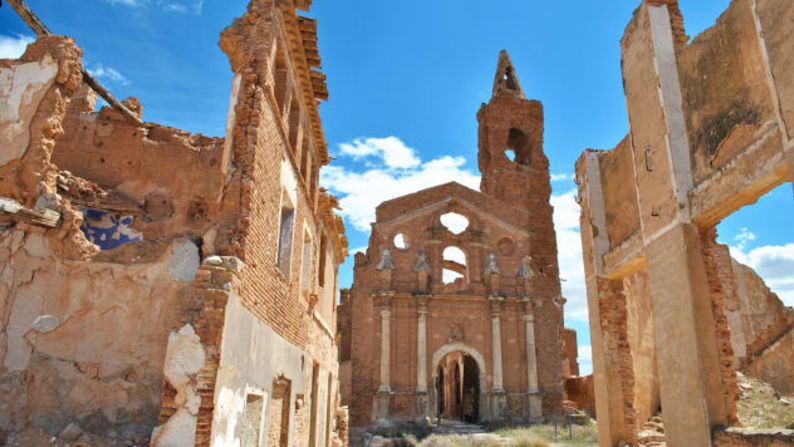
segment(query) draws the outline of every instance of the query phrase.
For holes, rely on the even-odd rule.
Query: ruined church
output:
[[[526,99],[514,67],[505,51],[499,57],[491,101],[479,109],[479,166],[482,176],[480,192],[453,182],[380,203],[366,254],[356,253],[353,287],[344,292],[339,321],[348,321],[341,334],[342,363],[350,362],[349,374],[342,376],[343,402],[349,405],[352,426],[366,426],[382,420],[404,421],[445,418],[476,422],[531,422],[562,414],[562,366],[563,300],[560,289],[548,161],[543,149],[543,109],[540,102]]]

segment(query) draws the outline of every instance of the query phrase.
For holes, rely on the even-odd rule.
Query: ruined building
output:
[[[356,255],[353,288],[343,292],[340,313],[341,354],[343,362],[350,362],[349,371],[343,372],[343,400],[349,400],[352,426],[367,426],[379,420],[406,421],[439,417],[478,421],[536,421],[562,414],[562,348],[563,314],[550,193],[548,162],[543,150],[543,110],[540,102],[526,99],[506,52],[500,55],[491,101],[479,110],[479,166],[482,174],[481,193],[456,183],[443,184],[379,204],[367,251]]]
[[[753,272],[731,260],[727,247],[717,244],[715,226],[730,214],[792,178],[794,171],[794,42],[792,35],[794,3],[789,0],[733,0],[716,24],[690,42],[684,31],[683,20],[676,0],[644,0],[622,37],[623,76],[631,133],[611,151],[585,151],[576,164],[589,307],[596,401],[601,446],[638,445],[640,428],[659,411],[665,428],[661,437],[669,446],[706,446],[793,445],[792,435],[748,433],[730,426],[737,426],[737,368],[758,376],[789,393],[794,382],[794,316],[763,285]]]
[[[317,106],[328,94],[319,65],[315,21],[298,15],[297,9],[308,10],[311,0],[252,0],[246,13],[222,33],[221,44],[234,74],[225,138],[211,138],[151,123],[139,125],[109,106],[95,113],[95,96],[83,85],[81,50],[67,37],[42,35],[19,60],[0,60],[0,249],[0,441],[32,426],[56,436],[65,428],[106,436],[112,432],[131,441],[151,437],[151,446],[223,446],[236,445],[321,446],[345,444],[346,417],[338,402],[338,356],[335,342],[337,270],[348,249],[341,220],[335,213],[336,199],[318,187],[319,171],[329,160]],[[143,107],[132,97],[124,105],[139,117]]]

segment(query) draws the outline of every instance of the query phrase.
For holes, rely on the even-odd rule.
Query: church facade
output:
[[[541,102],[526,99],[506,51],[500,54],[491,101],[479,110],[479,166],[482,176],[480,192],[454,182],[430,188],[379,204],[366,254],[356,254],[353,287],[344,293],[340,310],[341,362],[350,364],[348,376],[342,375],[343,403],[349,404],[352,426],[365,426],[381,420],[405,421],[439,417],[476,422],[502,421],[513,422],[539,421],[562,415],[562,363],[563,303],[560,288],[548,161],[543,150],[543,110]]]

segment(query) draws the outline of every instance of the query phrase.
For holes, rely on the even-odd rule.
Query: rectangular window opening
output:
[[[311,273],[312,242],[311,238],[307,232],[304,237],[303,253],[301,278],[302,284],[301,290],[305,291],[309,291],[311,288]]]
[[[286,193],[282,200],[278,253],[277,260],[278,267],[287,279],[289,280],[292,251],[292,244],[294,228],[295,212],[295,208],[291,203]]]

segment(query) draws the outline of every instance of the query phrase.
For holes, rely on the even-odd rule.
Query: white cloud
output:
[[[355,230],[369,234],[370,225],[375,219],[375,208],[382,202],[440,184],[454,181],[479,191],[480,176],[465,168],[465,158],[446,156],[423,162],[414,150],[409,148],[398,138],[393,136],[385,138],[367,138],[340,145],[341,156],[359,160],[366,157],[366,168],[360,171],[339,166],[330,166],[323,170],[321,184],[340,196],[341,213]],[[554,208],[554,219],[557,236],[560,273],[563,294],[568,300],[565,310],[567,318],[587,322],[588,317],[581,243],[579,232],[579,207],[576,201],[576,191],[572,190],[563,194],[552,196],[551,203]],[[407,148],[416,162],[413,167],[394,169],[395,163],[386,161],[387,148]]]
[[[349,253],[353,254],[353,255],[359,252],[366,254],[366,253],[368,246],[363,246],[361,247],[360,247],[352,249],[349,250]]]
[[[581,377],[592,373],[592,355],[591,346],[578,346],[578,360]]]
[[[339,145],[342,154],[351,156],[356,160],[373,157],[382,160],[386,168],[397,169],[403,169],[414,168],[420,165],[420,161],[416,154],[415,150],[405,145],[403,141],[393,135],[385,138],[373,138],[357,139],[350,143],[344,143]]]
[[[794,306],[794,243],[782,245],[769,245],[757,247],[747,251],[741,239],[738,244],[730,247],[731,254],[737,261],[754,269],[758,275],[762,277],[769,288],[773,290],[787,306]],[[740,236],[745,233],[746,229],[742,229]],[[749,240],[755,240],[755,235]],[[747,230],[746,233],[753,234]]]
[[[101,64],[97,64],[94,68],[88,70],[91,75],[100,80],[104,80],[116,83],[122,85],[129,85],[130,81],[118,71],[111,67],[104,66]]]
[[[35,37],[24,35],[18,35],[16,36],[0,36],[0,59],[18,59],[24,52],[29,44],[35,41]]]
[[[752,242],[757,239],[756,235],[747,228],[743,226],[740,231],[734,238],[737,247],[743,250],[747,245],[747,244]]]
[[[552,173],[551,176],[551,181],[554,182],[560,181],[573,180],[573,176],[572,174],[562,173],[557,173],[559,174]]]
[[[145,6],[154,6],[159,7],[163,10],[169,12],[186,13],[191,11],[196,14],[202,14],[204,0],[103,0],[114,6],[138,7]]]
[[[558,257],[562,290],[563,296],[567,299],[565,314],[567,318],[587,322],[588,316],[583,260],[579,223],[580,209],[576,199],[576,190],[571,190],[565,193],[552,196],[551,203],[554,208],[554,221],[557,238],[558,250]]]
[[[331,166],[322,170],[321,184],[340,196],[341,213],[354,228],[365,233],[370,231],[370,223],[375,221],[375,208],[382,202],[434,186],[453,181],[460,183],[473,189],[478,189],[480,180],[479,176],[464,168],[465,158],[445,156],[423,163],[415,153],[396,137],[386,138],[368,138],[340,145],[341,155],[355,159],[368,158],[366,169],[359,171],[346,169],[340,166]],[[398,152],[405,148],[409,149],[410,157],[406,155],[407,151],[393,159],[394,154],[387,154],[396,148]],[[377,142],[386,142],[379,146]]]

